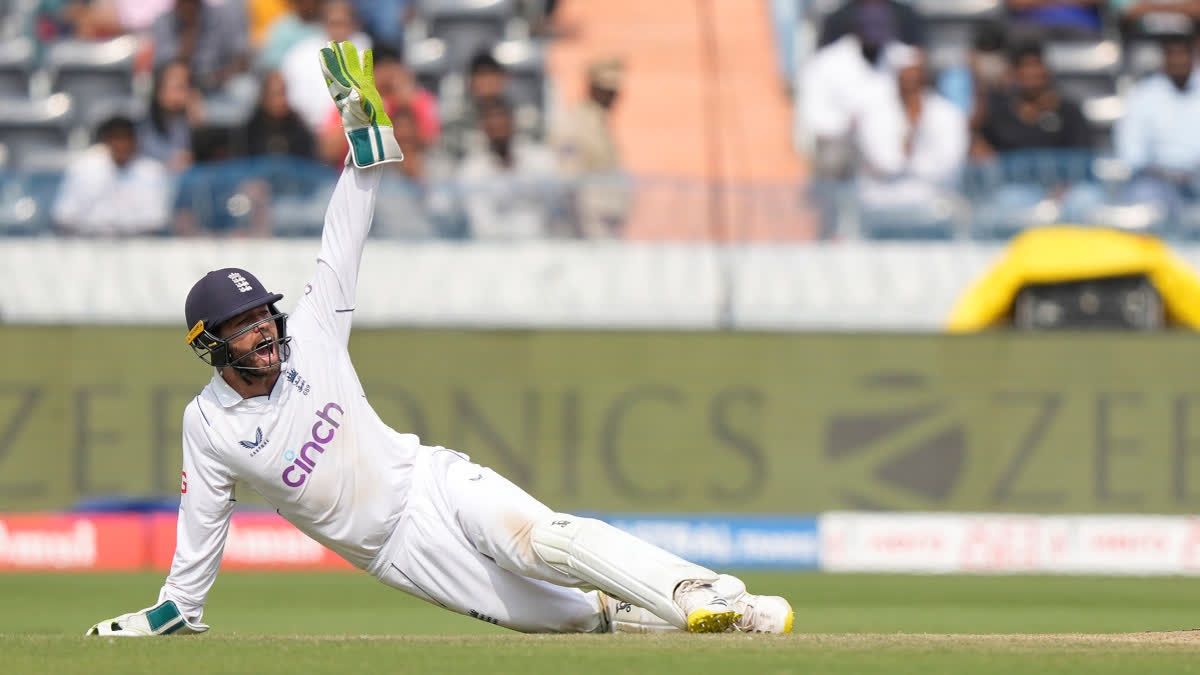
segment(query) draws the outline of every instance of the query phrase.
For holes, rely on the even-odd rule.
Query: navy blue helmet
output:
[[[287,345],[291,339],[286,333],[287,315],[278,311],[275,304],[283,298],[283,294],[271,293],[249,272],[238,268],[226,268],[209,272],[194,285],[188,294],[185,305],[185,317],[188,329],[187,342],[202,361],[218,368],[230,366],[250,370],[258,369],[239,366],[237,362],[254,352],[250,352],[230,361],[229,341],[251,331],[267,321],[275,321],[278,329],[279,360],[287,360]],[[225,339],[218,336],[218,328],[222,323],[247,311],[265,305],[271,316],[252,324]]]

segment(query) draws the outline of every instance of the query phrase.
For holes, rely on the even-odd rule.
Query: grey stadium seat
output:
[[[9,149],[9,165],[19,166],[36,162],[38,153],[58,153],[67,147],[70,133],[70,124],[73,112],[71,98],[64,94],[56,94],[44,99],[32,101],[26,98],[0,98],[0,142]]]
[[[422,87],[440,97],[441,82],[443,77],[451,71],[445,42],[437,38],[429,38],[406,45],[405,61]]]
[[[1052,42],[1046,45],[1044,52],[1047,65],[1058,77],[1113,79],[1119,74],[1122,66],[1122,46],[1114,40],[1101,40],[1085,42]]]
[[[525,40],[511,40],[497,44],[491,54],[508,72],[510,76],[509,92],[515,106],[532,105],[541,110],[544,105],[545,68],[545,58],[542,45],[536,42]]]
[[[430,36],[442,39],[446,43],[448,59],[453,69],[462,69],[476,52],[500,41],[504,36],[507,23],[515,14],[514,0],[421,0],[419,10],[427,22]]]
[[[35,45],[33,40],[27,37],[16,37],[0,40],[0,96],[29,96],[29,80],[33,70],[35,57]]]
[[[52,91],[69,93],[80,107],[112,98],[125,98],[133,94],[133,62],[138,40],[131,36],[123,36],[106,41],[94,42],[75,40],[63,40],[50,45],[46,55],[46,64],[49,71]]]

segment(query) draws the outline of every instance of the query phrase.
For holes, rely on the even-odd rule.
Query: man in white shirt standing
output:
[[[170,177],[165,167],[154,159],[137,155],[137,143],[134,123],[129,118],[116,116],[103,121],[96,130],[97,143],[71,162],[65,171],[52,212],[57,229],[64,234],[111,237],[146,234],[163,231],[167,227],[170,195]]]
[[[890,221],[946,221],[955,198],[953,190],[966,160],[969,144],[968,119],[963,111],[935,91],[931,85],[923,50],[901,44],[888,55],[896,74],[896,79],[878,87],[870,97],[857,127],[857,152],[860,159],[859,196],[868,217],[875,213]]]
[[[1114,143],[1118,157],[1132,170],[1134,177],[1129,190],[1131,200],[1161,204],[1174,214],[1182,203],[1200,199],[1200,131],[1195,122],[1200,116],[1200,78],[1194,69],[1195,39],[1193,33],[1168,37],[1163,41],[1164,71],[1149,77],[1137,85],[1129,97],[1125,114],[1114,127]]]
[[[749,595],[739,580],[695,565],[597,520],[557,513],[499,475],[453,450],[423,445],[415,435],[395,432],[380,419],[366,399],[347,349],[361,257],[367,237],[383,163],[403,159],[373,81],[370,51],[360,68],[356,47],[346,41],[321,49],[321,66],[342,116],[351,151],[328,208],[315,272],[291,318],[276,309],[282,295],[269,293],[249,271],[231,268],[210,272],[191,289],[185,307],[189,343],[202,360],[217,369],[211,381],[185,409],[183,425],[183,484],[173,565],[154,606],[99,623],[87,632],[97,635],[152,635],[201,633],[209,628],[201,622],[205,600],[217,573],[233,507],[233,487],[238,480],[260,494],[301,531],[384,583],[450,610],[524,632],[588,632],[664,630],[789,632],[794,614],[784,598]]]

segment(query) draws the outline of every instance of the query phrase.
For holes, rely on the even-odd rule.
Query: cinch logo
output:
[[[228,278],[234,282],[238,290],[243,293],[253,290],[248,281],[238,272],[233,272],[228,275]]]
[[[286,466],[282,473],[282,479],[285,484],[291,487],[297,487],[305,483],[307,475],[315,468],[317,457],[310,455],[310,450],[322,455],[325,450],[324,445],[331,442],[340,426],[340,422],[332,419],[330,415],[330,410],[336,410],[339,414],[344,415],[344,409],[336,403],[330,402],[322,409],[314,412],[319,419],[313,426],[311,434],[312,440],[305,443],[300,449],[299,454],[290,450],[285,452],[284,459],[291,463]],[[330,425],[326,433],[322,433],[323,424]],[[297,471],[297,467],[304,472]]]

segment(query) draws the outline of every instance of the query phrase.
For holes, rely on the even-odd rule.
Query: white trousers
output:
[[[373,567],[381,582],[450,610],[521,632],[595,632],[607,629],[601,600],[595,591],[581,591],[582,582],[547,565],[532,550],[528,533],[536,520],[555,512],[491,469],[473,463],[464,455],[442,448],[423,447],[415,465],[412,488],[403,517]]]

